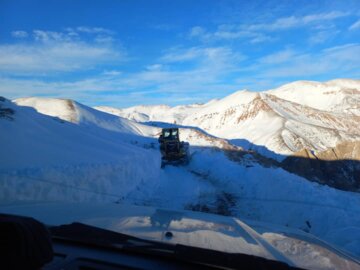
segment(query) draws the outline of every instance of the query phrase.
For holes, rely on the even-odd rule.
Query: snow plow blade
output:
[[[162,158],[161,163],[161,168],[163,168],[167,165],[178,166],[187,165],[189,162],[190,161],[188,156],[178,159],[174,160],[167,160]]]

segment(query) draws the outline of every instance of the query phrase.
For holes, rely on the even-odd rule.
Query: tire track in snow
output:
[[[164,207],[174,209],[185,209],[187,205],[198,202],[199,197],[201,197],[203,193],[215,193],[215,188],[211,185],[201,180],[198,176],[194,175],[187,170],[186,167],[169,165],[160,170],[158,179],[149,179],[146,184],[141,186],[138,186],[136,190],[124,197],[123,202],[130,202],[139,205],[145,205],[157,207]]]
[[[203,173],[193,170],[188,170],[193,174],[213,185],[214,189],[218,190],[218,194],[214,194],[215,198],[217,195],[219,199],[219,203],[223,203],[223,208],[228,204],[228,209],[226,212],[235,214],[235,211],[240,208],[240,202],[246,201],[250,201],[258,203],[280,203],[293,204],[310,207],[314,207],[329,208],[344,211],[349,211],[348,208],[337,205],[328,204],[324,204],[314,201],[303,201],[287,199],[275,198],[268,198],[248,197],[243,195],[243,194],[231,191],[230,188],[226,188],[226,185],[224,185],[224,182],[218,179],[211,177],[209,173]],[[360,214],[360,208],[358,211],[354,210]]]

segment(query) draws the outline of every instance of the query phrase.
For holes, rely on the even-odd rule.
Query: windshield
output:
[[[164,137],[167,138],[170,136],[171,132],[169,131],[165,131],[164,133]]]
[[[204,1],[155,0],[113,1],[0,1],[0,181],[0,212],[30,216],[51,227],[77,222],[160,242],[169,241],[164,234],[169,231],[179,236],[171,238],[173,243],[228,253],[241,253],[273,259],[304,268],[329,268],[346,257],[360,259],[360,89],[359,70],[360,40],[359,1],[302,1],[296,4],[288,1]],[[109,218],[120,210],[124,213],[109,226]],[[321,254],[321,267],[313,256],[317,251]],[[152,212],[144,212],[131,206],[150,208]],[[198,216],[184,216],[183,211],[195,212]],[[96,204],[107,204],[106,208],[97,208]],[[159,215],[158,209],[169,211]],[[38,215],[37,209],[42,209],[44,214]],[[65,218],[56,217],[60,211]]]

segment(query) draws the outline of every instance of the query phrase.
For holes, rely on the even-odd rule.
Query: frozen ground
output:
[[[211,139],[198,131],[186,130],[183,135],[191,142],[192,159],[189,165],[177,167],[170,166],[160,169],[160,157],[155,137],[159,129],[142,125],[119,117],[96,111],[80,104],[71,103],[71,111],[63,112],[69,109],[69,103],[53,103],[51,107],[61,112],[62,117],[72,116],[67,120],[51,117],[38,113],[31,107],[18,106],[6,100],[0,104],[15,111],[10,119],[0,118],[0,147],[2,151],[0,158],[0,199],[7,202],[18,200],[115,202],[115,203],[145,205],[174,209],[189,209],[236,216],[244,220],[252,220],[272,223],[299,229],[311,233],[360,257],[360,194],[345,192],[316,184],[277,168],[264,167],[253,161],[243,163],[230,161],[223,151],[211,147],[225,142]]]

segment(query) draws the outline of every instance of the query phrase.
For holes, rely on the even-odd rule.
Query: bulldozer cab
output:
[[[168,129],[163,129],[162,132],[163,140],[174,140],[179,141],[179,132],[178,128],[166,128]]]
[[[165,128],[161,130],[163,131],[162,132],[159,138],[159,143],[162,144],[169,141],[174,141],[178,142],[180,141],[179,136],[179,132],[178,128]]]

